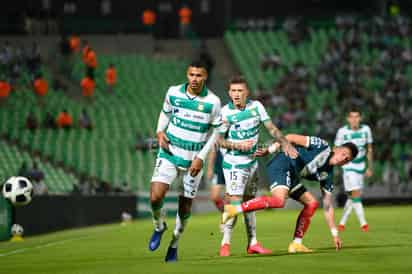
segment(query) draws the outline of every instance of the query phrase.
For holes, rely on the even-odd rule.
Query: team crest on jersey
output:
[[[199,102],[198,109],[199,111],[203,111],[204,109],[204,104],[200,103]]]

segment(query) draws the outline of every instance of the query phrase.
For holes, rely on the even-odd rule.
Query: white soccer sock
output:
[[[293,241],[294,243],[298,244],[302,244],[302,238],[295,237]]]
[[[353,207],[358,218],[361,226],[367,224],[365,217],[363,206],[361,201],[359,197],[359,200],[355,201],[353,201]]]
[[[345,204],[342,217],[340,221],[340,225],[345,225],[347,221],[347,220],[350,215],[352,211],[353,206],[352,205],[352,199],[348,197],[348,198]]]
[[[221,244],[222,245],[226,244],[230,244],[231,237],[233,229],[236,224],[237,218],[237,216],[234,217],[229,220],[229,221],[224,224],[223,233],[223,238]]]
[[[255,212],[248,212],[244,213],[244,220],[246,228],[246,230],[248,238],[248,244],[249,246],[257,244],[256,233],[256,216]]]
[[[178,213],[177,212],[176,219],[176,223],[175,228],[173,232],[173,236],[170,245],[173,248],[177,248],[179,239],[185,228],[188,222],[188,220],[190,216],[190,214],[186,215],[187,216],[180,217]]]

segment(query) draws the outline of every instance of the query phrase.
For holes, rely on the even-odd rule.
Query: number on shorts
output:
[[[231,171],[230,174],[230,180],[232,181],[236,181],[237,179],[237,175],[238,177],[237,172],[238,171]]]

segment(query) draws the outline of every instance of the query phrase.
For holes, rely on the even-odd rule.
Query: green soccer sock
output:
[[[154,226],[156,231],[162,231],[164,228],[164,219],[162,215],[162,210],[164,202],[163,203],[163,199],[161,202],[153,203],[151,204],[152,212],[152,217]]]

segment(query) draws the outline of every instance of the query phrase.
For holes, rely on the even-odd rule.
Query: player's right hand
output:
[[[334,242],[336,250],[337,251],[339,251],[342,247],[342,242],[340,238],[338,237],[340,236],[335,236],[337,237],[333,237]]]
[[[169,140],[164,132],[158,132],[157,135],[158,142],[160,147],[166,150],[169,150]]]

